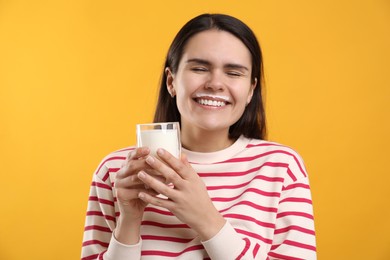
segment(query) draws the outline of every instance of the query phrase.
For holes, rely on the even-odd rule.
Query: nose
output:
[[[205,86],[205,88],[210,90],[219,91],[224,89],[223,74],[220,72],[215,70],[210,73],[206,83]]]

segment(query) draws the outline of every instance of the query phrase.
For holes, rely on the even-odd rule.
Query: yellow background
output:
[[[188,19],[203,12],[219,12],[232,14],[245,21],[257,33],[264,52],[269,139],[291,146],[302,155],[310,174],[314,205],[319,259],[368,259],[383,260],[390,259],[390,173],[389,169],[390,125],[390,4],[389,0],[269,1],[182,1],[114,1],[88,0],[32,1],[0,0],[0,259],[12,260],[21,259],[79,259],[87,199],[92,175],[103,156],[115,150],[135,143],[135,123],[151,121],[164,57],[173,36]]]

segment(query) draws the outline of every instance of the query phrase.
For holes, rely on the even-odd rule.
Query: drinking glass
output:
[[[179,158],[181,153],[180,128],[179,122],[163,122],[159,123],[138,124],[136,125],[137,141],[137,147],[148,147],[150,150],[152,155],[156,156],[156,152],[158,148],[163,148],[177,158]]]

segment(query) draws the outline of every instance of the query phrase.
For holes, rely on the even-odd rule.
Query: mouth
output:
[[[230,104],[229,99],[229,97],[221,96],[209,95],[201,94],[197,94],[197,95],[194,99],[194,101],[201,105],[205,106],[214,107],[223,107],[229,104]]]

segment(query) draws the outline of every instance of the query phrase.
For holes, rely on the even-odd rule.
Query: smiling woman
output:
[[[182,138],[183,146],[193,150],[190,140],[202,139],[207,135],[214,145],[196,149],[200,151],[212,151],[224,149],[233,143],[235,139],[229,138],[229,128],[240,119],[247,105],[251,101],[257,81],[257,77],[251,78],[251,56],[247,47],[236,37],[230,33],[222,30],[211,29],[196,34],[189,39],[184,50],[176,72],[167,69],[167,87],[171,95],[176,95],[177,108],[180,112],[183,133]],[[213,106],[218,101],[225,106]],[[217,95],[223,99],[216,99]],[[216,148],[215,144],[221,145]]]
[[[265,141],[265,119],[262,95],[262,57],[259,45],[253,32],[241,21],[231,16],[218,14],[205,14],[194,18],[181,29],[169,49],[161,84],[160,94],[155,115],[155,122],[180,121],[183,152],[178,159],[165,150],[157,149],[157,156],[152,156],[148,147],[131,147],[112,153],[105,158],[94,175],[90,192],[82,252],[82,259],[280,259],[316,259],[316,247],[312,203],[308,177],[302,159],[294,150],[279,144]]]

